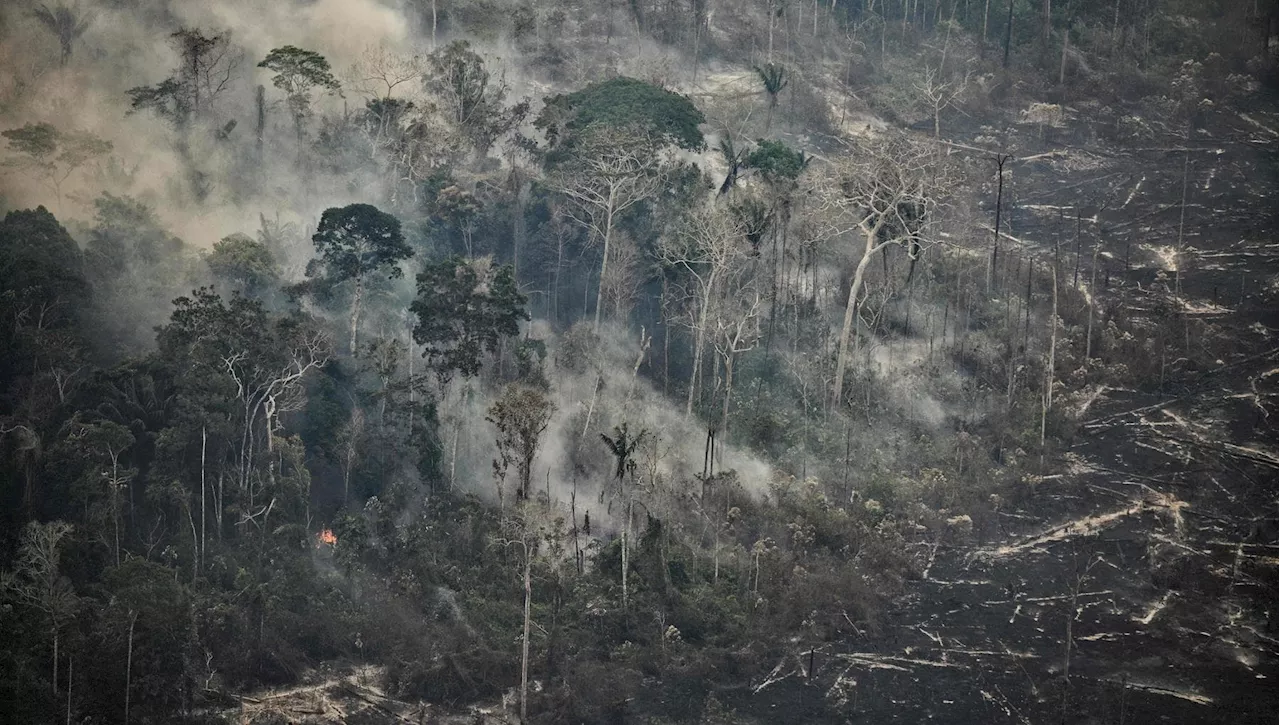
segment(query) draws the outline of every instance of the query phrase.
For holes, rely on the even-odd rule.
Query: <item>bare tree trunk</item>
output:
[[[256,149],[257,161],[260,167],[264,161],[264,149],[265,127],[266,112],[265,99],[265,87],[259,84],[256,89],[256,102],[257,118],[256,141]]]
[[[200,514],[201,518],[200,535],[200,546],[197,555],[197,569],[201,567],[207,540],[206,531],[206,500],[207,496],[206,489],[206,461],[207,439],[206,427],[202,425],[201,471],[201,497]]]
[[[1006,34],[1004,46],[1004,51],[1002,67],[1007,69],[1009,60],[1013,13],[1013,0],[1009,0],[1006,27]]]
[[[1089,302],[1086,342],[1085,358],[1086,364],[1091,360],[1093,323],[1097,304],[1096,293],[1096,283],[1097,261],[1100,243],[1095,243],[1092,266],[1089,293],[1090,297]]]
[[[724,364],[725,366],[725,390],[722,417],[721,433],[727,433],[730,408],[734,368],[734,354],[731,349],[726,355]]]
[[[350,323],[350,351],[352,355],[356,354],[358,324],[363,293],[363,275],[357,275],[355,279],[355,288],[353,296],[353,308]]]
[[[128,725],[130,709],[131,672],[132,658],[134,626],[136,622],[136,613],[130,612],[130,623],[128,633],[126,672],[125,705],[124,714],[124,724]]]
[[[987,272],[987,287],[988,295],[992,290],[996,266],[998,261],[999,241],[1002,208],[1003,188],[1003,168],[1009,157],[1002,154],[997,156],[998,180],[996,213],[992,252]]]
[[[521,724],[527,722],[527,706],[529,647],[531,624],[531,568],[532,556],[526,540],[525,545],[525,557],[523,578],[524,590],[524,615],[522,643],[521,684],[520,707],[520,718]]]
[[[988,29],[988,22],[990,6],[990,0],[985,0],[983,19],[981,42],[981,48],[984,54],[987,41]]]
[[[1112,43],[1111,54],[1113,58],[1119,50],[1119,43],[1118,24],[1120,12],[1120,0],[1116,0],[1115,5],[1111,35]]]
[[[1058,84],[1060,87],[1064,85],[1070,39],[1070,33],[1071,23],[1069,19],[1067,24],[1063,31],[1062,49],[1059,72]]]
[[[69,657],[68,670],[68,683],[66,705],[66,725],[71,725],[71,714],[74,668],[74,659]]]
[[[611,190],[611,196],[606,213],[606,221],[603,239],[603,251],[593,327],[593,332],[599,332],[603,293],[603,285],[607,271],[613,222],[614,202],[613,196],[615,192]]]
[[[1042,409],[1042,416],[1040,441],[1042,450],[1041,454],[1042,460],[1046,433],[1047,414],[1052,409],[1053,397],[1054,371],[1056,360],[1056,335],[1058,304],[1058,272],[1056,264],[1053,270],[1053,298],[1050,319],[1051,335],[1046,370],[1046,378]]]
[[[708,289],[704,294],[704,299],[700,301],[699,319],[695,333],[694,358],[686,404],[686,415],[691,417],[698,378],[701,370],[705,344],[705,333],[711,294],[710,293],[711,283],[709,282]]]
[[[842,328],[833,393],[833,404],[838,407],[842,399],[844,379],[849,360],[849,344],[854,325],[855,314],[860,306],[858,301],[866,269],[872,259],[887,243],[875,245],[876,236],[879,230],[879,223],[873,230],[864,230],[865,244],[864,254],[855,271],[846,305]]]
[[[622,543],[621,559],[622,601],[624,612],[626,611],[628,604],[628,568],[629,564],[628,549],[628,534],[631,522],[631,505],[628,500],[625,510],[626,520],[623,526],[621,539]]]

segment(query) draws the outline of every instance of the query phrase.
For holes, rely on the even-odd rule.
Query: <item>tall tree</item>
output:
[[[215,109],[218,100],[229,88],[243,57],[241,52],[232,42],[230,33],[226,31],[206,31],[196,28],[183,27],[169,35],[169,43],[179,56],[179,65],[169,78],[154,86],[138,86],[128,91],[133,111],[150,110],[173,125],[179,132],[185,132],[193,120],[207,120],[216,122]]]
[[[287,104],[294,121],[297,138],[301,142],[304,136],[304,125],[312,110],[312,92],[318,89],[332,93],[340,92],[340,84],[332,73],[328,60],[320,53],[288,45],[270,51],[257,66],[276,72],[272,80],[274,86],[285,93]]]
[[[498,456],[493,462],[500,508],[505,498],[502,484],[510,467],[514,465],[516,472],[516,501],[529,500],[533,465],[542,435],[557,407],[543,391],[525,385],[510,384],[505,386],[501,395],[489,408],[485,419],[497,429],[496,445]]]
[[[838,406],[842,400],[844,378],[850,360],[849,349],[863,301],[862,294],[866,270],[872,261],[891,245],[905,247],[914,256],[919,253],[922,241],[923,222],[934,203],[927,182],[936,183],[936,158],[932,151],[911,143],[906,137],[895,137],[859,148],[837,171],[832,218],[850,221],[849,231],[861,236],[860,243],[854,245],[856,264],[847,299],[840,337],[832,401]]]
[[[456,257],[437,263],[428,263],[417,278],[418,295],[409,309],[417,319],[413,332],[414,342],[423,346],[422,355],[444,385],[455,372],[471,378],[480,372],[485,352],[495,354],[504,340],[519,333],[519,321],[530,319],[524,309],[525,299],[518,291],[511,267],[493,268],[486,259],[469,261]]]
[[[54,193],[58,208],[61,214],[63,186],[77,170],[112,151],[112,144],[87,132],[62,131],[46,121],[0,132],[7,139],[9,148],[17,156],[8,160],[6,164],[34,176],[38,182]]]
[[[622,215],[636,206],[655,197],[663,188],[662,165],[650,138],[634,130],[616,130],[602,127],[594,130],[571,158],[557,168],[551,179],[551,185],[572,203],[565,211],[573,220],[588,231],[590,243],[602,245],[602,255],[593,326],[598,333],[603,305],[604,281],[608,273],[612,242]]]
[[[4,572],[0,581],[0,589],[23,605],[31,607],[48,619],[52,642],[52,686],[55,694],[58,690],[59,646],[61,629],[74,617],[79,605],[79,600],[70,582],[62,571],[61,558],[62,541],[73,531],[73,526],[60,520],[44,524],[32,521],[26,525],[13,572]]]
[[[390,279],[399,278],[404,274],[398,263],[413,256],[413,250],[404,239],[399,220],[369,204],[352,204],[345,207],[327,209],[322,215],[316,231],[312,238],[319,256],[308,267],[308,276],[323,276],[329,284],[339,284],[349,281],[353,284],[352,305],[349,329],[350,350],[353,354],[357,349],[357,333],[366,276],[385,271]]]
[[[787,73],[782,65],[769,62],[761,66],[756,66],[755,70],[761,81],[764,90],[769,100],[765,130],[765,134],[769,133],[773,114],[778,102],[778,96],[788,83]]]
[[[677,284],[683,284],[690,310],[686,322],[692,330],[694,339],[693,362],[686,400],[686,415],[692,415],[707,339],[713,332],[713,307],[727,277],[747,258],[743,243],[744,235],[737,218],[721,205],[708,203],[690,212],[679,227],[676,234],[664,237],[660,242],[659,255],[663,264],[680,272]]]
[[[48,30],[57,37],[61,50],[60,63],[63,67],[70,61],[74,44],[86,31],[94,19],[92,13],[82,10],[77,3],[69,4],[59,3],[51,7],[43,3],[32,11],[35,18]]]
[[[478,158],[483,158],[496,140],[519,125],[528,113],[529,104],[523,101],[510,108],[504,105],[509,88],[504,79],[493,83],[483,60],[465,40],[457,40],[429,56],[431,71],[425,78],[426,88],[442,101],[448,117],[456,125],[471,144]]]

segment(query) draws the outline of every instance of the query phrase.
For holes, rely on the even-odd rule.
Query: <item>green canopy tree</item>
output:
[[[217,242],[204,258],[215,278],[226,284],[231,290],[251,297],[261,295],[279,284],[279,276],[274,256],[264,243],[241,233],[237,233],[228,236]]]
[[[546,99],[544,108],[534,122],[535,127],[544,132],[552,150],[547,159],[551,165],[566,158],[588,129],[598,126],[620,129],[632,129],[653,138],[659,147],[669,145],[691,151],[702,151],[706,146],[700,126],[706,122],[705,116],[687,97],[636,79],[621,76],[594,84],[573,93],[556,95]]]
[[[409,311],[418,319],[413,331],[414,342],[423,346],[423,355],[443,385],[455,372],[471,378],[479,373],[485,352],[496,355],[503,340],[519,333],[519,321],[531,319],[524,309],[525,297],[519,293],[512,268],[505,265],[494,270],[482,261],[468,262],[458,256],[438,263],[429,263],[417,277],[418,294]]]
[[[398,263],[411,257],[414,252],[404,239],[399,219],[368,204],[352,204],[341,208],[329,208],[323,213],[316,232],[312,238],[319,256],[309,265],[307,272],[308,277],[323,276],[331,285],[350,281],[354,285],[350,329],[350,350],[353,354],[357,349],[357,333],[366,276],[385,271],[390,279],[400,278],[403,273]]]
[[[286,94],[286,102],[294,121],[297,136],[300,142],[304,135],[304,123],[311,113],[312,92],[317,89],[333,93],[340,92],[340,84],[331,72],[330,64],[324,56],[316,52],[288,45],[270,51],[257,66],[276,72],[272,80],[274,86]]]
[[[502,394],[487,411],[486,421],[494,425],[498,434],[495,444],[499,456],[493,460],[493,465],[499,503],[501,508],[505,500],[503,483],[510,467],[514,465],[517,473],[516,500],[521,501],[529,499],[533,465],[541,437],[557,407],[543,391],[525,385],[509,384],[503,390]]]

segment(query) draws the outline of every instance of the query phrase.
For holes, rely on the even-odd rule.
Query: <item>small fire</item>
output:
[[[326,544],[333,546],[337,543],[337,538],[331,529],[326,528],[317,534],[317,547]]]

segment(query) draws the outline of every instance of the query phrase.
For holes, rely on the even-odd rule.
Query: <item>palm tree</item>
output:
[[[602,433],[601,437],[615,459],[616,463],[615,475],[620,491],[624,496],[624,522],[621,533],[622,599],[623,608],[626,609],[628,600],[627,585],[629,563],[628,559],[629,537],[632,513],[631,499],[626,491],[624,481],[627,474],[631,475],[634,483],[636,465],[633,459],[634,450],[647,435],[647,430],[643,430],[637,435],[630,437],[627,424],[623,423],[622,427],[614,427],[614,438]]]
[[[770,100],[767,116],[765,134],[769,132],[773,110],[777,106],[778,95],[786,86],[788,81],[784,67],[779,64],[769,62],[761,66],[756,66],[755,69],[763,84],[765,92],[769,95]]]
[[[59,3],[52,8],[43,4],[33,11],[34,17],[58,38],[61,48],[60,64],[65,66],[71,58],[73,43],[85,32],[92,21],[92,15],[88,13],[81,13],[78,7]]]

